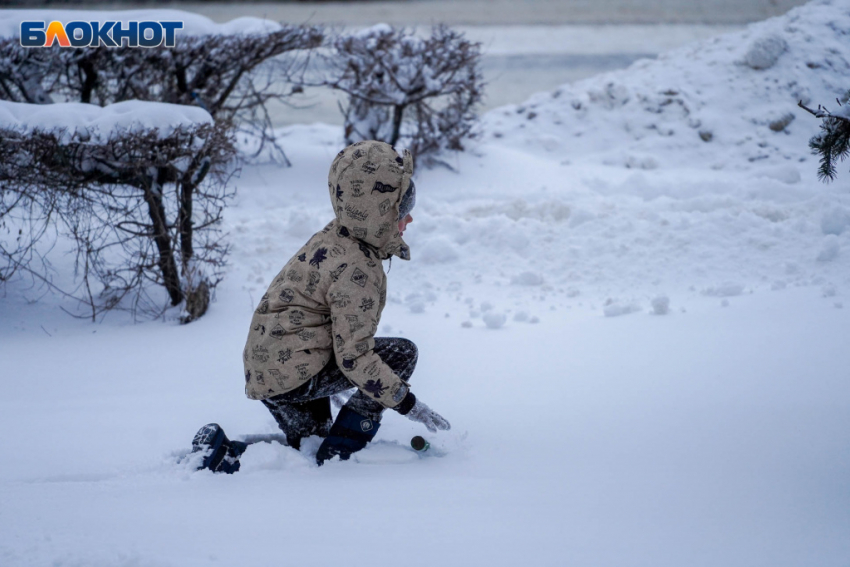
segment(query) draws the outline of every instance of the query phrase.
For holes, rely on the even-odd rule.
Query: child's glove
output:
[[[417,399],[414,405],[411,409],[405,416],[410,419],[422,423],[430,431],[436,433],[438,429],[443,430],[449,430],[451,426],[447,420],[434,411],[421,401]]]

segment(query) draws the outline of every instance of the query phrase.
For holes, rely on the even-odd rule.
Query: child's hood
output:
[[[398,217],[401,198],[409,187],[414,165],[412,155],[405,149],[403,157],[399,157],[393,147],[386,143],[377,141],[362,141],[349,146],[338,154],[331,165],[328,180],[329,193],[339,225],[347,230],[351,236],[364,242],[376,250],[379,257],[384,258],[395,255],[404,260],[410,260],[409,248],[398,232]]]

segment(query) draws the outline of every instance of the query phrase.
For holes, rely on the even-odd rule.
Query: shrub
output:
[[[77,300],[86,310],[74,314],[94,318],[111,309],[127,309],[136,315],[159,316],[170,306],[184,305],[183,322],[191,321],[205,313],[211,291],[219,281],[227,250],[219,229],[222,211],[229,196],[227,185],[235,150],[227,121],[212,122],[207,114],[197,110],[207,121],[185,121],[172,127],[116,127],[107,132],[90,129],[0,126],[0,229],[0,281],[20,270],[57,292]],[[61,235],[71,240],[75,257],[75,277],[72,286],[54,283],[49,258]],[[160,124],[168,123],[154,118],[165,105],[122,103]],[[155,292],[149,283],[165,289],[167,299]],[[108,114],[110,107],[98,110]]]
[[[333,53],[325,59],[329,72],[323,84],[348,94],[348,104],[341,109],[345,117],[345,138],[347,144],[366,139],[375,139],[406,148],[426,164],[437,162],[435,155],[443,150],[463,150],[463,139],[472,134],[476,118],[475,111],[483,96],[483,81],[480,69],[480,44],[466,40],[462,34],[442,25],[433,27],[428,37],[418,38],[409,30],[393,28],[383,24],[349,35],[338,36],[332,41]]]

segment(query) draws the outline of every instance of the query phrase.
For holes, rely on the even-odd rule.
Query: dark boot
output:
[[[364,448],[374,437],[380,426],[380,422],[358,413],[344,405],[330,429],[328,436],[321,445],[316,455],[317,464],[321,466],[325,461],[337,456],[342,460],[348,460],[352,454]]]
[[[214,472],[222,472],[230,474],[238,471],[240,467],[239,458],[247,447],[246,443],[229,440],[220,426],[214,423],[203,426],[196,434],[192,442],[193,452],[205,451],[206,454],[198,470],[208,469]]]

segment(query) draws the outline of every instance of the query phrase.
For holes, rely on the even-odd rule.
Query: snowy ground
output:
[[[846,566],[850,551],[850,396],[848,334],[850,327],[850,197],[846,162],[833,185],[819,184],[805,143],[818,124],[795,106],[798,96],[829,105],[850,84],[850,1],[815,6],[615,73],[579,82],[484,116],[481,139],[443,168],[416,173],[419,201],[406,235],[414,260],[393,262],[380,334],[407,336],[421,347],[413,391],[453,422],[452,431],[434,436],[398,415],[388,415],[377,442],[351,462],[314,467],[310,457],[274,443],[251,446],[234,477],[192,472],[190,463],[176,464],[198,426],[216,420],[233,437],[276,430],[264,407],[243,397],[240,355],[253,308],[270,280],[298,246],[329,219],[325,182],[329,163],[341,145],[339,128],[321,124],[288,127],[283,142],[294,167],[245,167],[227,221],[233,245],[232,267],[209,314],[189,326],[158,322],[133,325],[117,314],[96,325],[70,319],[53,299],[16,281],[0,300],[0,428],[0,565],[21,566],[335,565],[341,562],[420,565],[739,566]],[[424,459],[403,448],[414,434],[425,434],[434,448]],[[744,64],[759,56],[776,59],[766,70]],[[797,117],[778,131],[769,126],[789,113]]]

